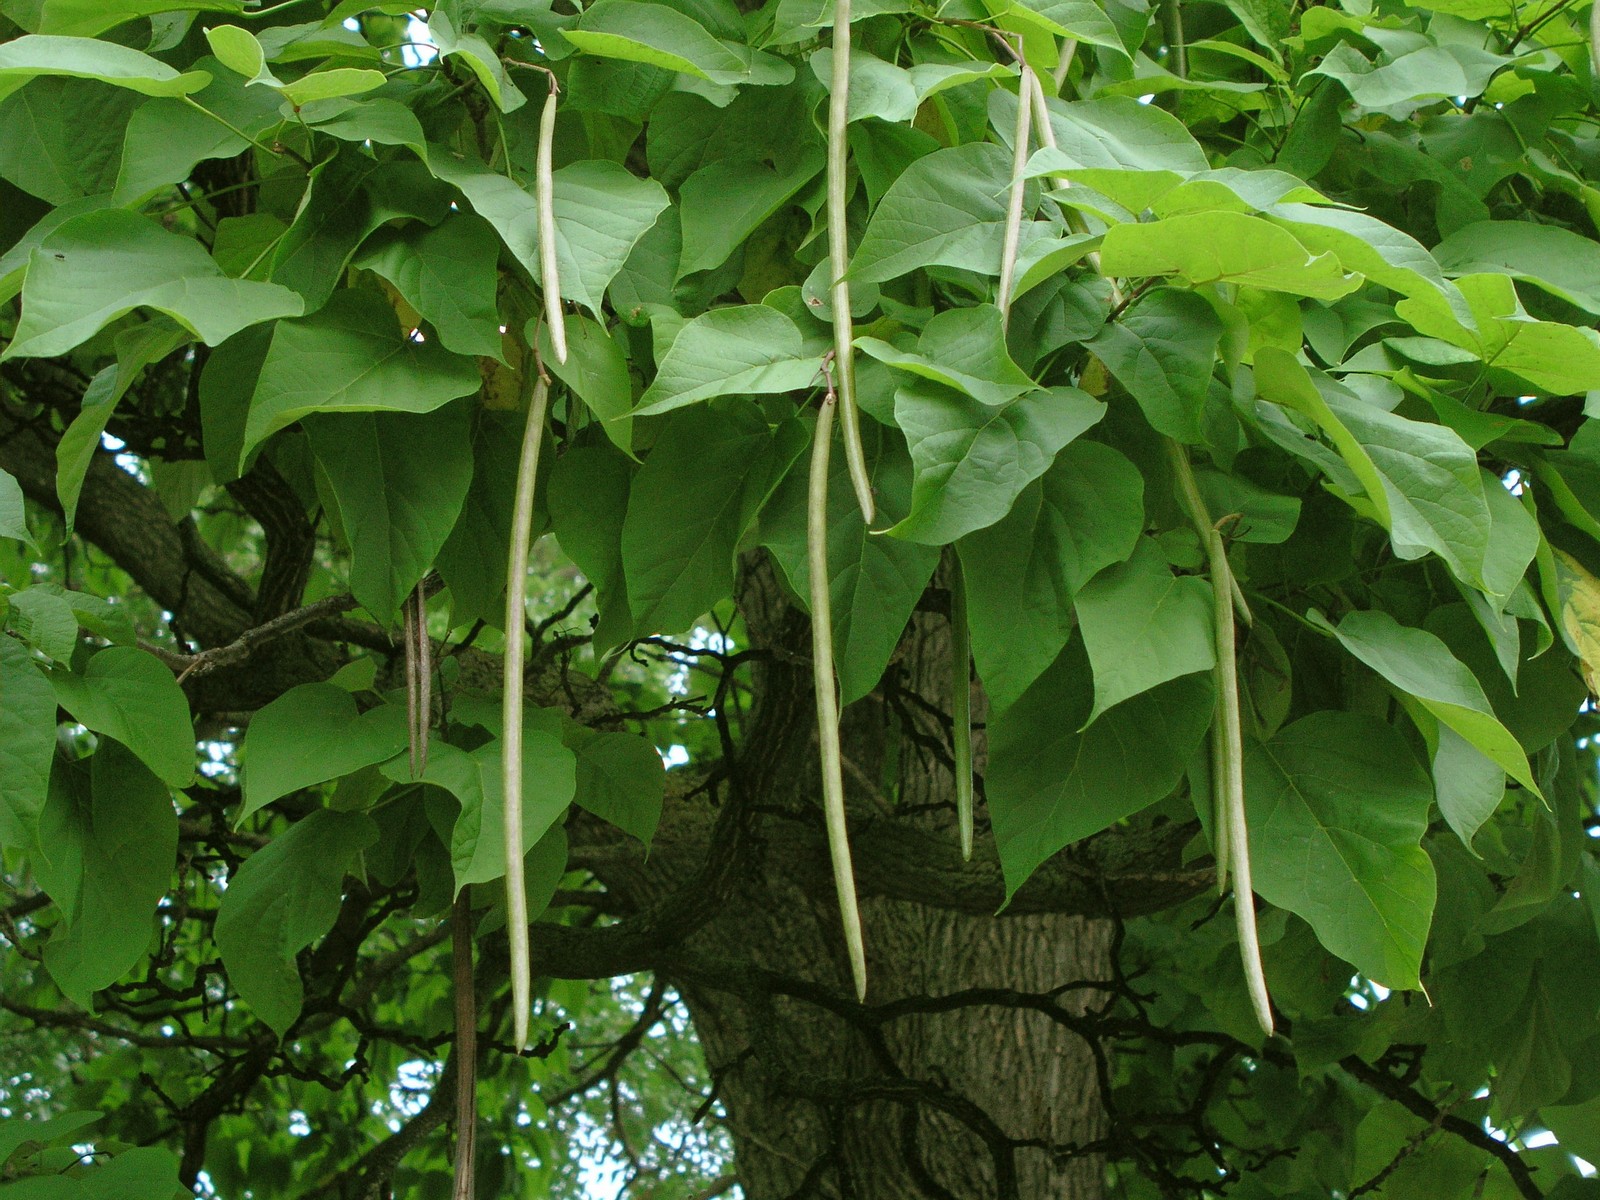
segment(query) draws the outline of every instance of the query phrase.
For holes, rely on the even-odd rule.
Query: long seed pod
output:
[[[408,760],[411,776],[414,780],[420,776],[419,752],[422,735],[420,728],[420,701],[415,627],[416,615],[414,593],[401,604],[402,630],[405,668],[408,741]]]
[[[826,178],[827,188],[826,205],[833,316],[836,389],[850,479],[865,521],[870,525],[875,518],[875,505],[861,437],[860,422],[855,400],[853,361],[853,323],[849,285],[846,276],[849,263],[847,220],[847,136],[851,36],[851,0],[836,0],[832,53],[831,91],[828,118]]]
[[[1241,714],[1237,679],[1234,611],[1228,579],[1231,573],[1221,532],[1211,529],[1207,542],[1214,596],[1214,612],[1219,688],[1216,718],[1223,732],[1225,790],[1220,803],[1226,814],[1228,853],[1234,873],[1235,915],[1243,967],[1253,1010],[1262,1030],[1270,1036],[1275,1028],[1264,974],[1257,928],[1247,832],[1243,779],[1243,756]]]
[[[818,414],[810,462],[807,518],[807,541],[814,675],[824,809],[832,866],[850,964],[858,999],[864,1000],[867,982],[863,938],[847,832],[839,730],[839,713],[832,641],[830,581],[827,553],[827,501],[830,451],[835,403],[832,387]]]
[[[453,990],[454,994],[454,1058],[456,1065],[456,1155],[452,1200],[475,1200],[476,1087],[477,1065],[477,1019],[470,901],[468,892],[464,890],[456,897],[451,917]]]
[[[415,602],[418,674],[418,741],[416,774],[421,775],[427,769],[430,731],[432,717],[431,704],[431,691],[433,676],[432,646],[427,627],[426,599],[427,593],[423,582],[419,582],[414,594]]]
[[[1068,76],[1079,45],[1077,38],[1068,38],[1062,44],[1058,61],[1053,78],[1056,91],[1058,95]]]
[[[971,648],[964,574],[958,556],[952,554],[950,580],[951,633],[951,704],[953,731],[952,738],[956,800],[961,852],[964,861],[970,861],[973,846],[974,792],[971,728]]]
[[[1169,458],[1173,466],[1178,495],[1202,544],[1206,545],[1214,525],[1200,492],[1186,451],[1177,441],[1167,438],[1166,442]],[[1237,616],[1248,626],[1253,625],[1253,615],[1236,577],[1228,570],[1227,585]]]
[[[530,1016],[531,978],[527,907],[523,867],[522,774],[523,678],[529,546],[538,463],[548,400],[548,379],[539,371],[534,382],[520,458],[508,560],[505,630],[502,758],[506,860],[507,918],[513,998],[513,1046],[520,1051],[527,1043]]]
[[[1026,186],[1026,167],[1029,155],[1031,132],[1030,126],[1033,94],[1038,85],[1036,76],[1026,61],[1021,59],[1018,98],[1018,111],[1015,128],[1012,172],[1005,224],[996,304],[1001,312],[1003,329],[1008,320],[1013,294]]]
[[[535,189],[541,274],[541,286],[554,354],[558,363],[565,363],[567,358],[567,341],[560,295],[556,243],[556,231],[553,206],[553,146],[558,92],[553,75],[548,95],[542,111],[536,152]]]

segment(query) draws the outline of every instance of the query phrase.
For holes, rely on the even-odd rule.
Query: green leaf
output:
[[[990,406],[1002,406],[1039,387],[1011,358],[1006,346],[1003,317],[994,305],[987,304],[946,310],[930,319],[919,337],[916,352],[904,351],[873,337],[856,338],[857,347],[890,366],[955,389]]]
[[[342,777],[394,757],[408,745],[404,707],[385,703],[359,714],[354,698],[344,689],[329,683],[310,683],[294,687],[258,711],[252,718],[243,743],[243,803],[235,822],[240,823],[261,808],[293,792]]]
[[[93,458],[100,448],[102,435],[117,405],[144,369],[189,342],[189,333],[179,326],[161,318],[123,331],[116,336],[118,362],[101,370],[90,381],[82,399],[80,410],[57,444],[56,492],[62,508],[67,535],[72,533],[82,487]]]
[[[601,325],[582,315],[569,315],[566,319],[568,358],[563,364],[554,355],[548,326],[540,326],[540,354],[548,370],[565,384],[584,402],[600,423],[605,434],[622,452],[631,454],[633,421],[629,414],[633,400],[632,382],[623,345]]]
[[[702,166],[681,185],[679,207],[684,242],[677,272],[679,278],[722,265],[758,226],[778,211],[823,170],[825,155],[821,146],[809,140],[801,140],[792,152],[783,153],[776,164],[763,160],[725,159]]]
[[[831,456],[828,489],[827,538],[833,641],[841,705],[848,705],[875,689],[939,560],[939,549],[872,533],[863,520],[842,452]],[[761,516],[761,543],[769,548],[804,609],[809,612],[810,574],[807,552],[807,497],[809,477],[806,460],[800,460],[790,472]],[[907,511],[912,489],[912,465],[898,436],[873,423],[865,423],[862,432],[873,491],[880,512],[886,516]]]
[[[479,389],[482,382],[476,363],[431,343],[419,343],[403,336],[392,309],[376,294],[365,291],[341,291],[315,316],[278,323],[251,398],[240,458],[241,470],[253,450],[273,433],[312,414],[322,412],[428,412]]]
[[[100,197],[100,203],[78,209],[106,207],[106,194],[113,189],[125,151],[125,134],[137,109],[148,101],[132,92],[74,78],[45,78],[0,101],[0,123],[7,135],[0,139],[0,174],[11,184],[48,202],[65,205],[91,197]]]
[[[1076,610],[1084,644],[1093,670],[1095,701],[1084,724],[1094,721],[1107,710],[1170,679],[1212,668],[1216,660],[1212,634],[1213,602],[1210,584],[1199,577],[1175,575],[1152,538],[1139,540],[1131,557],[1100,572],[1077,593]]]
[[[864,50],[852,48],[848,89],[848,122],[873,118],[892,123],[910,123],[924,100],[948,89],[987,79],[998,79],[1010,74],[1001,64],[980,62],[922,63],[909,68],[896,66]],[[831,90],[832,49],[823,47],[808,58],[813,75],[824,88]]]
[[[49,779],[56,749],[56,699],[49,682],[34,663],[31,654],[15,639],[0,633],[0,847],[25,850],[34,846],[39,819],[47,800]]]
[[[621,538],[629,605],[636,632],[682,632],[733,590],[735,552],[757,509],[805,445],[803,436],[775,440],[758,410],[746,400],[695,407],[675,414],[662,430],[631,487]]]
[[[1375,66],[1348,42],[1335,46],[1317,67],[1305,73],[1309,76],[1323,75],[1340,83],[1358,105],[1370,109],[1408,108],[1440,97],[1479,96],[1496,70],[1507,60],[1488,51],[1463,45],[1425,46]]]
[[[442,742],[432,746],[422,781],[446,789],[462,805],[449,840],[456,891],[471,884],[487,883],[504,876],[506,856],[503,824],[505,799],[501,743],[497,738],[470,752]],[[523,746],[523,822],[525,854],[564,814],[576,795],[577,757],[562,741],[561,713],[548,709],[530,709],[525,716]],[[386,776],[397,781],[409,780],[409,769],[402,760],[381,768]]]
[[[132,969],[151,946],[156,906],[168,889],[176,861],[178,821],[169,789],[117,741],[104,739],[84,770],[82,764],[59,763],[39,825],[39,849],[31,858],[42,889],[49,893],[63,915],[44,951],[44,963],[64,995],[80,1008],[92,1008],[92,994],[115,982]]]
[[[943,544],[1004,518],[1022,489],[1045,472],[1061,448],[1099,421],[1106,411],[1102,403],[1074,387],[1055,387],[1030,393],[1001,407],[989,406],[934,383],[917,379],[895,393],[895,420],[907,437],[915,470],[911,513],[889,531],[892,535],[930,544]]]
[[[307,418],[305,426],[313,452],[328,481],[351,552],[350,587],[357,600],[384,625],[390,623],[404,598],[430,569],[459,517],[472,481],[473,469],[468,415],[463,405],[449,405],[423,413],[379,412],[326,414]]]
[[[1495,716],[1478,682],[1468,667],[1455,657],[1441,640],[1427,631],[1402,625],[1385,611],[1350,611],[1335,628],[1322,622],[1350,652],[1401,692],[1414,698],[1439,720],[1487,756],[1533,794],[1542,796],[1521,746]]]
[[[0,100],[40,76],[62,76],[96,80],[150,96],[179,96],[202,90],[212,77],[204,71],[182,73],[150,56],[132,48],[88,37],[25,35],[0,44]]]
[[[1492,520],[1475,453],[1453,430],[1432,422],[1413,421],[1376,407],[1333,383],[1320,390],[1308,372],[1285,351],[1266,346],[1256,353],[1255,372],[1259,395],[1308,415],[1329,439],[1367,495],[1380,522],[1389,529],[1396,554],[1403,559],[1416,559],[1431,550],[1441,556],[1464,583],[1484,587],[1483,571]]]
[[[52,590],[46,587],[28,587],[9,596],[9,625],[22,639],[57,663],[69,664],[78,643],[78,621],[71,607],[58,589]]]
[[[806,354],[800,330],[788,316],[763,304],[714,309],[686,323],[661,361],[654,381],[641,398],[634,416],[659,414],[718,396],[788,392],[823,382],[819,358]]]
[[[27,527],[24,497],[21,487],[14,476],[0,469],[0,537],[14,539],[36,549],[36,545]]]
[[[362,851],[378,839],[378,829],[369,817],[358,813],[315,810],[251,856],[232,875],[217,912],[213,934],[230,983],[253,1012],[281,1038],[299,1018],[304,992],[296,960],[299,952],[331,929],[339,911],[344,877]]]
[[[892,183],[875,210],[852,260],[850,278],[864,282],[884,282],[919,268],[948,265],[992,275],[999,274],[1006,198],[1010,177],[1010,154],[995,143],[980,142],[938,150],[915,161]]]
[[[639,839],[648,851],[661,815],[667,779],[660,754],[647,738],[627,733],[598,731],[570,721],[563,725],[563,739],[576,758],[575,804]]]
[[[443,346],[456,354],[503,358],[496,297],[499,241],[492,227],[484,219],[468,214],[456,214],[433,228],[413,226],[404,230],[392,230],[373,240],[355,261],[355,266],[375,272],[391,283],[406,301],[433,325]]]
[[[118,318],[140,306],[164,312],[208,345],[215,345],[249,325],[301,312],[300,297],[277,285],[228,278],[195,240],[167,232],[154,222],[122,209],[85,213],[59,226],[34,250],[23,287],[23,309],[15,337],[0,358],[56,356],[69,351]]]
[[[1138,402],[1150,424],[1160,433],[1191,445],[1205,441],[1202,419],[1222,328],[1214,309],[1203,298],[1190,292],[1163,288],[1150,293],[1118,320],[1107,325],[1087,344],[1127,392]]]
[[[1432,798],[1430,780],[1392,726],[1352,713],[1319,711],[1282,730],[1266,743],[1249,745],[1244,765],[1254,887],[1267,901],[1296,913],[1313,926],[1322,944],[1374,980],[1392,988],[1416,988],[1435,897],[1434,865],[1420,846]]]
[[[1106,233],[1101,250],[1103,271],[1118,278],[1176,275],[1192,286],[1225,282],[1331,301],[1352,292],[1362,281],[1359,275],[1347,275],[1332,252],[1314,256],[1291,234],[1266,220],[1241,213],[1215,211],[1180,215],[1156,221],[1113,225]]]
[[[548,489],[549,512],[561,547],[595,588],[599,618],[594,635],[595,653],[601,654],[633,636],[634,626],[630,613],[622,547],[623,532],[635,466],[624,454],[600,441],[581,442],[557,460],[550,473]]]
[[[1209,675],[1181,678],[1134,698],[1085,725],[1092,702],[1089,665],[1080,640],[1075,639],[1014,705],[994,718],[989,729],[989,764],[985,779],[988,807],[1009,896],[1051,855],[1170,795],[1184,777],[1186,762],[1198,748],[1211,722],[1212,699]]]
[[[670,203],[659,182],[634,176],[620,164],[607,161],[579,161],[554,172],[553,199],[557,230],[557,255],[562,296],[599,313],[604,292],[623,267],[633,249]],[[515,259],[536,279],[540,277],[536,232],[537,216],[533,194],[481,164],[438,147],[430,147],[428,161],[434,175],[460,189],[476,212],[492,224]]]
[[[1081,589],[1101,571],[1130,557],[1144,525],[1143,481],[1137,469],[1119,451],[1081,439],[1064,447],[1046,474],[1023,490],[1010,512],[995,524],[966,536],[958,543],[967,587],[969,623],[974,657],[994,713],[1009,708],[1060,653],[1076,623],[1072,602]]]
[[[91,656],[82,674],[58,670],[48,675],[59,705],[90,730],[116,739],[127,747],[164,782],[177,789],[190,785],[195,773],[195,737],[188,701],[169,669],[150,653],[131,647],[108,647]]]
[[[459,517],[437,556],[437,568],[450,588],[452,619],[459,624],[482,619],[497,628],[505,621],[504,595],[517,472],[519,467],[521,438],[527,417],[523,412],[483,410],[478,412],[472,446],[472,481]],[[535,532],[543,529],[542,497],[535,494]],[[540,477],[546,477],[545,464],[541,460]]]
[[[1432,770],[1437,802],[1442,816],[1469,850],[1476,833],[1498,808],[1506,792],[1506,771],[1448,726],[1440,724],[1436,730],[1437,744],[1433,757]]]

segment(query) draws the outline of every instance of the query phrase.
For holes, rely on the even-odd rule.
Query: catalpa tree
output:
[[[369,0],[0,0],[0,845],[3,849],[0,1198],[612,1196],[790,1198],[1595,1197],[1600,1156],[1600,870],[1590,690],[1600,665],[1600,244],[1600,96],[1584,0],[1163,0],[458,0],[422,7]]]

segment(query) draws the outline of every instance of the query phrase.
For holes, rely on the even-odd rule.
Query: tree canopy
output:
[[[1600,672],[1600,303],[1600,5],[1569,0],[454,0],[432,5],[361,0],[0,0],[0,1200],[543,1195],[914,1197],[1600,1196],[1600,823],[1592,693]],[[989,1101],[1008,1081],[913,1033],[952,1015],[1071,1040],[1043,1095]],[[968,966],[936,914],[977,938],[1036,937]],[[1031,1107],[1077,1122],[1066,1135],[1025,1125]]]

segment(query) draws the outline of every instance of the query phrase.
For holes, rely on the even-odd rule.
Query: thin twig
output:
[[[182,683],[190,677],[199,677],[221,666],[234,665],[246,661],[258,646],[294,631],[316,620],[352,610],[359,606],[353,596],[343,595],[323,599],[281,615],[261,625],[244,631],[231,643],[188,656],[165,652],[159,656],[170,666],[179,669],[178,682]]]

